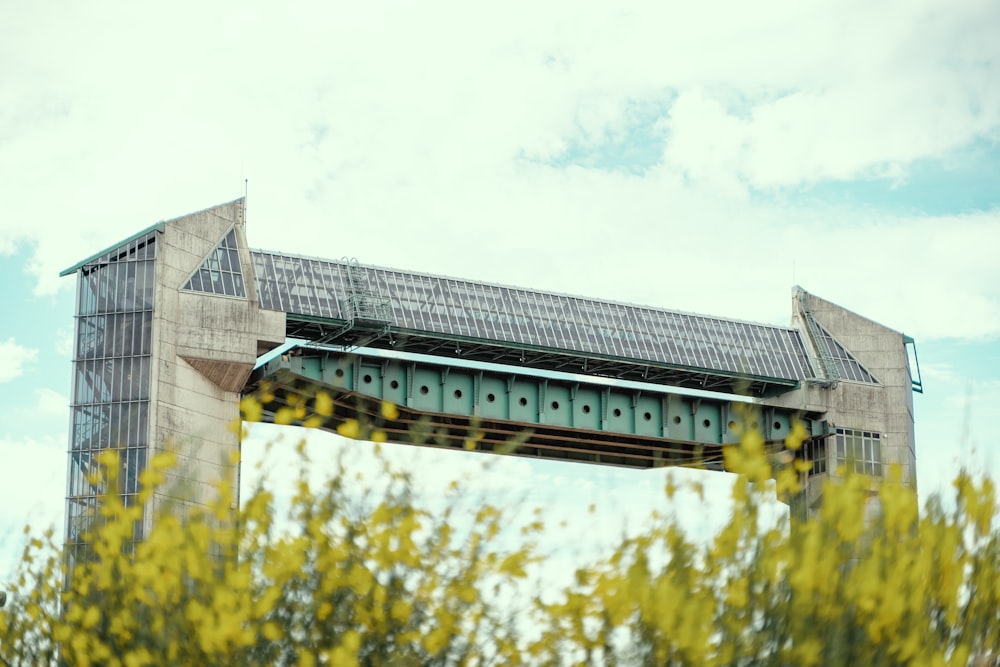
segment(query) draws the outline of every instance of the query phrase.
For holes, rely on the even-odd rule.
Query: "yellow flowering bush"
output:
[[[708,542],[693,541],[680,527],[675,513],[657,518],[649,530],[624,540],[603,559],[579,564],[574,583],[564,590],[539,592],[530,608],[513,610],[504,593],[522,587],[538,561],[534,534],[546,529],[537,519],[511,538],[509,511],[484,504],[469,512],[457,505],[432,513],[415,496],[407,474],[385,464],[380,488],[360,498],[343,483],[353,474],[346,466],[319,487],[301,473],[287,521],[276,522],[273,495],[262,485],[232,515],[233,490],[220,485],[218,506],[209,511],[159,516],[143,542],[130,546],[141,505],[126,507],[113,492],[104,498],[88,542],[91,554],[64,573],[64,558],[50,532],[29,538],[0,616],[0,665],[518,665],[995,665],[1000,644],[1000,536],[994,483],[962,473],[955,482],[954,504],[932,497],[920,512],[914,492],[902,486],[895,471],[880,486],[859,475],[842,475],[824,485],[822,505],[807,522],[774,515],[774,498],[795,499],[805,465],[795,457],[806,434],[798,427],[777,451],[750,428],[726,454],[727,468],[734,472],[731,520]],[[295,401],[280,420],[320,427],[332,412],[330,397],[319,394]],[[395,407],[384,403],[371,424],[347,420],[338,429],[343,436],[385,440],[379,422],[394,419]],[[148,499],[174,461],[162,455],[152,460],[144,478],[143,500]],[[95,472],[114,489],[115,454],[109,450]],[[245,419],[260,418],[260,403],[248,398],[242,406]],[[879,511],[866,520],[866,504],[876,503]],[[699,511],[697,507],[676,507],[675,512]]]
[[[920,514],[915,493],[901,484],[898,469],[879,485],[861,475],[843,475],[824,484],[822,505],[810,520],[767,521],[774,491],[788,498],[801,491],[799,471],[809,467],[793,459],[806,434],[797,426],[778,452],[767,452],[760,434],[750,430],[726,454],[727,468],[739,473],[732,487],[732,517],[712,541],[704,545],[691,542],[670,515],[642,535],[624,540],[611,557],[578,572],[576,585],[555,605],[538,605],[547,622],[543,636],[528,649],[543,664],[723,665],[1000,665],[1000,534],[993,481],[963,473],[955,481],[955,509],[946,512],[940,498],[932,497]],[[866,503],[880,508],[876,519],[865,521]]]

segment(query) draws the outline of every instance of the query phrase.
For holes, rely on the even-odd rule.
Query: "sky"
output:
[[[334,258],[741,319],[788,324],[793,284],[916,338],[925,393],[914,397],[920,494],[944,489],[960,465],[1000,475],[994,432],[1000,415],[1000,6],[992,0],[612,2],[476,3],[453,1],[346,3],[175,2],[161,5],[101,2],[0,3],[0,300],[0,462],[0,584],[22,546],[21,525],[62,528],[75,280],[59,271],[151,224],[248,194],[248,242],[256,248]],[[470,475],[483,493],[544,504],[555,517],[597,513],[587,534],[616,535],[662,501],[663,475],[508,459],[488,461],[433,450],[393,449],[429,488],[454,475]],[[675,508],[699,530],[726,516],[724,474],[693,473],[711,492]],[[263,442],[279,435],[260,427],[245,450],[248,463],[265,458]],[[311,441],[314,460],[334,456],[345,444],[332,436]]]

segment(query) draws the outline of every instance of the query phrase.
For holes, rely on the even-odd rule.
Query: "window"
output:
[[[825,329],[816,323],[819,333],[817,344],[820,348],[820,354],[828,357],[834,365],[838,379],[873,384],[879,384],[878,380],[871,375],[850,352],[849,352]]]
[[[139,480],[146,463],[148,440],[148,404],[151,379],[151,354],[156,237],[157,232],[152,232],[110,252],[79,270],[73,381],[72,418],[67,486],[66,535],[72,562],[86,556],[88,547],[78,543],[97,515],[97,499],[108,490],[90,477],[100,452],[107,449],[117,449],[121,468],[118,479],[123,503],[138,503]],[[141,521],[136,524],[135,540],[141,538]]]
[[[855,472],[875,476],[882,477],[882,458],[880,434],[875,432],[838,428],[835,435],[835,462],[837,466],[847,467],[853,464]]]
[[[802,446],[798,453],[798,458],[812,463],[812,467],[808,474],[813,475],[826,473],[828,468],[827,461],[827,449],[825,440],[807,440]]]
[[[245,298],[246,294],[244,286],[241,265],[238,252],[235,228],[231,228],[225,236],[206,258],[200,268],[193,273],[182,289],[190,291],[196,291],[241,298]]]

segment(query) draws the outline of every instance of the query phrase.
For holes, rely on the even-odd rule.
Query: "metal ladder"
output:
[[[361,267],[356,258],[344,258],[342,260],[346,271],[346,280],[344,284],[343,309],[345,324],[314,343],[324,344],[334,340],[358,326],[363,326],[365,334],[347,346],[351,349],[360,347],[389,333],[392,322],[391,299],[368,286],[366,270]]]

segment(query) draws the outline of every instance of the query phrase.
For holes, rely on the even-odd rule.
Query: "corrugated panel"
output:
[[[439,334],[526,345],[735,374],[801,380],[814,376],[800,333],[794,329],[677,312],[382,268],[361,266],[368,288],[392,299],[393,326]],[[347,279],[346,263],[256,251],[252,251],[260,302],[264,308],[295,314],[346,320],[342,307]]]

